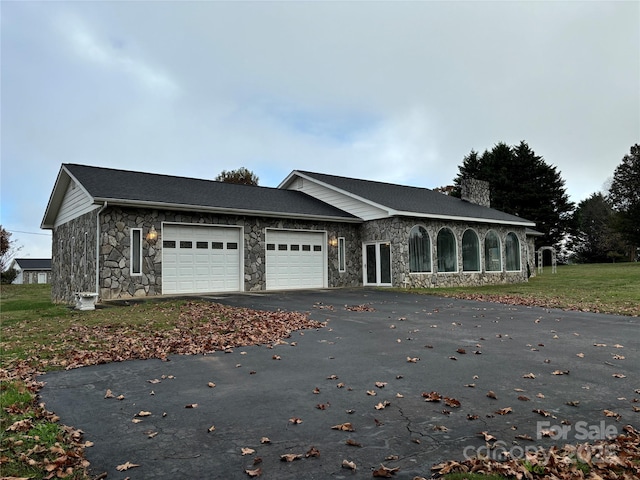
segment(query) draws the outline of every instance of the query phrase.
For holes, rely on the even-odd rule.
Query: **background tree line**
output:
[[[459,197],[462,178],[471,177],[489,182],[491,207],[536,222],[536,229],[543,234],[536,238],[536,249],[542,246],[552,246],[563,255],[559,258],[586,263],[612,261],[619,259],[636,260],[640,243],[640,144],[632,146],[629,154],[624,156],[620,165],[615,169],[610,185],[605,192],[596,192],[576,206],[570,201],[566,192],[565,181],[555,167],[548,164],[529,147],[523,140],[519,145],[510,146],[502,142],[480,154],[473,150],[463,158],[452,194]]]

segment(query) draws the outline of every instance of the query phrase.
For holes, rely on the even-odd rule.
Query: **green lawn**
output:
[[[427,294],[493,301],[497,301],[603,313],[640,316],[640,263],[618,263],[616,264],[593,264],[558,266],[557,273],[551,274],[551,267],[545,267],[544,272],[530,278],[529,282],[510,285],[496,285],[480,287],[425,289],[419,291]]]

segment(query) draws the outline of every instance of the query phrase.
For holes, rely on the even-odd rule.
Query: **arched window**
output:
[[[501,246],[499,236],[492,230],[486,234],[484,246],[485,262],[485,271],[501,271]]]
[[[409,254],[410,272],[415,273],[431,272],[431,247],[429,235],[427,231],[424,227],[416,225],[411,230],[409,236]]]
[[[479,242],[477,234],[472,229],[468,229],[463,233],[462,243],[463,271],[480,271],[480,259]]]
[[[505,242],[506,270],[509,271],[518,271],[521,269],[520,262],[520,243],[515,233],[511,232],[507,234]]]
[[[443,228],[438,232],[437,244],[438,272],[453,272],[457,271],[457,253],[455,236],[451,230],[447,228]]]

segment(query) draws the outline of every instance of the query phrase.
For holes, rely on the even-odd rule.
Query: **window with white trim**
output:
[[[475,272],[480,271],[480,253],[478,235],[471,229],[467,229],[464,233],[462,239],[463,271],[470,271]]]
[[[505,242],[505,246],[506,268],[507,271],[518,271],[521,269],[520,260],[520,243],[515,233],[509,232],[506,237]]]
[[[338,268],[339,272],[346,272],[346,245],[344,237],[338,237]]]
[[[486,233],[484,245],[485,265],[485,271],[492,272],[501,271],[501,247],[500,240],[496,232],[492,230]]]
[[[131,250],[130,261],[130,271],[131,275],[142,275],[142,228],[131,228],[130,231],[130,246]]]
[[[426,273],[431,272],[431,246],[429,234],[423,226],[417,225],[411,229],[409,236],[409,259],[410,273]]]
[[[445,227],[440,230],[437,237],[437,248],[438,272],[457,272],[457,252],[455,236],[451,229]]]

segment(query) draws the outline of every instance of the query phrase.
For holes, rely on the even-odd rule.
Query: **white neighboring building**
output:
[[[19,259],[14,259],[9,267],[15,269],[18,273],[12,284],[45,284],[50,283],[51,275],[51,258],[44,259],[23,258]]]

